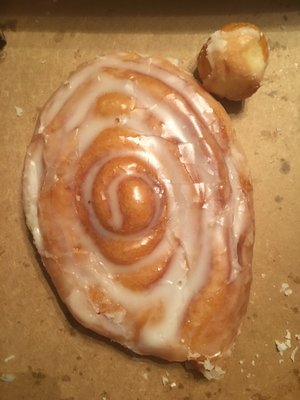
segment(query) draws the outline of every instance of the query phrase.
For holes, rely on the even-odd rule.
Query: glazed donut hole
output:
[[[256,25],[245,23],[233,23],[226,25],[211,35],[203,46],[198,57],[197,69],[204,88],[208,91],[220,97],[235,101],[239,101],[251,96],[261,85],[266,67],[268,62],[269,52],[267,41],[264,35]]]

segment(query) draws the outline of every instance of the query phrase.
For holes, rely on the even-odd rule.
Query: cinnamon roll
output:
[[[208,360],[214,360],[228,353],[234,341],[247,307],[251,277],[253,230],[252,186],[244,157],[234,142],[230,120],[222,106],[200,87],[191,75],[168,61],[134,54],[123,53],[99,58],[75,71],[49,100],[41,113],[26,157],[23,178],[23,198],[27,224],[44,265],[62,299],[73,315],[82,325],[123,345],[139,354],[157,356],[170,361],[191,361],[200,366]]]

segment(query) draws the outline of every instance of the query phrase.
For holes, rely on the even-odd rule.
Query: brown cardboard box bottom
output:
[[[0,251],[1,259],[0,374],[13,374],[13,382],[0,382],[0,399],[57,399],[64,400],[91,399],[174,399],[187,400],[216,399],[284,400],[300,398],[300,348],[293,362],[290,358],[293,350],[300,345],[295,336],[300,333],[300,157],[300,122],[299,115],[300,93],[300,7],[299,1],[237,2],[214,2],[204,5],[199,2],[132,2],[83,2],[55,0],[36,2],[11,1],[1,5],[0,22],[7,39],[5,54],[0,63],[1,208]],[[38,111],[50,95],[77,65],[99,54],[127,50],[178,58],[184,67],[193,71],[197,54],[207,35],[228,21],[253,21],[264,30],[269,40],[271,51],[270,62],[262,88],[238,110],[230,110],[238,138],[247,156],[253,177],[256,220],[256,239],[253,268],[254,278],[249,309],[233,354],[227,363],[224,380],[209,382],[186,371],[182,365],[136,356],[80,328],[64,310],[39,263],[24,223],[21,204],[21,174],[26,146],[30,141]],[[291,334],[291,347],[281,355],[276,351],[275,340],[284,341],[288,330]],[[279,289],[286,281],[293,293],[287,297]],[[162,382],[163,375],[176,384],[174,388]],[[15,106],[22,108],[23,114],[18,117]]]

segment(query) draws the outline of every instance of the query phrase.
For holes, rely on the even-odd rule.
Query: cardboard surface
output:
[[[211,399],[268,400],[272,399],[295,400],[300,398],[300,342],[294,335],[300,333],[300,156],[300,5],[298,1],[238,2],[223,3],[211,1],[204,6],[201,2],[157,1],[146,3],[136,1],[100,3],[55,0],[35,2],[10,1],[0,7],[0,23],[8,42],[0,62],[0,160],[1,191],[0,202],[1,227],[0,232],[1,277],[0,282],[0,378],[11,374],[12,382],[0,382],[0,399],[49,399],[70,400],[89,399],[106,400],[171,399],[190,400]],[[21,174],[26,147],[30,141],[39,109],[58,86],[78,64],[108,52],[132,50],[142,53],[178,58],[184,67],[193,71],[200,47],[209,34],[225,23],[240,20],[257,23],[267,35],[271,50],[270,61],[263,87],[240,107],[229,107],[238,138],[248,159],[253,178],[256,219],[256,237],[253,268],[254,278],[249,309],[232,357],[228,360],[224,380],[209,382],[186,371],[182,365],[137,356],[78,326],[63,307],[40,264],[24,222],[21,201]],[[291,333],[291,347],[281,355],[276,351],[275,338],[284,343],[287,330]],[[280,291],[282,283],[287,283],[293,292],[288,297]],[[166,377],[177,386],[163,385],[162,376]],[[299,350],[293,363],[290,357],[297,345]],[[16,107],[20,107],[24,112],[18,117]]]

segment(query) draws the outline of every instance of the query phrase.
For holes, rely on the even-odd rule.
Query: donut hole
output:
[[[206,90],[220,97],[235,101],[239,101],[251,96],[260,87],[267,64],[269,52],[266,38],[256,25],[240,23],[237,24],[228,24],[218,31],[214,32],[203,46],[198,57],[198,73]]]

